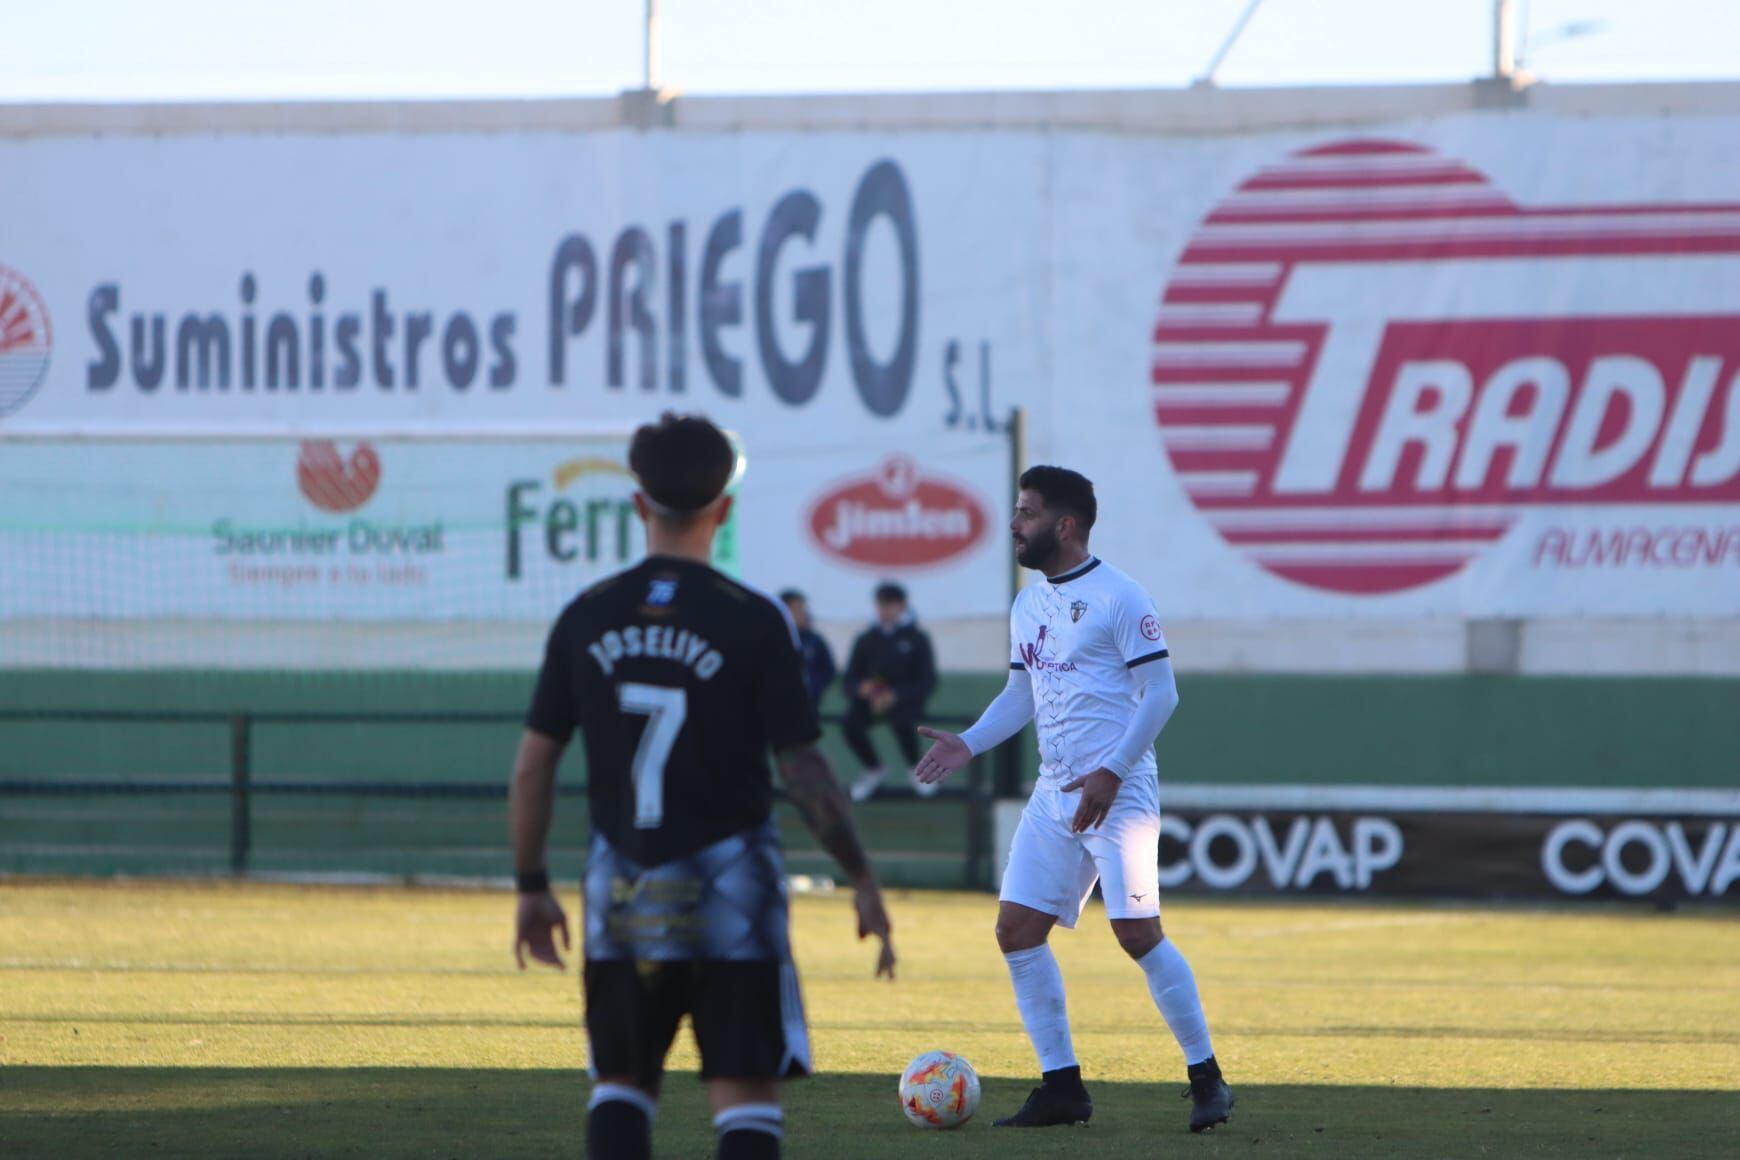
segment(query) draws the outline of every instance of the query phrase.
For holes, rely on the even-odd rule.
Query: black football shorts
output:
[[[702,1060],[702,1078],[786,1079],[809,1074],[810,1052],[798,978],[790,956],[788,908],[777,833],[771,821],[669,863],[645,868],[620,854],[600,835],[594,835],[585,882],[585,951],[584,990],[591,1071],[597,1077],[627,1078],[645,1089],[655,1087],[682,1016],[689,1014]]]

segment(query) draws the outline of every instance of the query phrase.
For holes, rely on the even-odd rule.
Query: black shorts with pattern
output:
[[[619,854],[602,835],[594,835],[585,881],[585,999],[592,1074],[654,1087],[683,1014],[690,1015],[706,1078],[789,1078],[809,1073],[809,1045],[797,975],[790,956],[788,906],[778,834],[771,820],[673,862],[646,868]]]

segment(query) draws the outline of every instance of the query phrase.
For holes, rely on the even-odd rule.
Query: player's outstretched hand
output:
[[[895,979],[896,956],[891,941],[891,925],[879,886],[872,878],[854,885],[854,901],[858,922],[858,937],[862,939],[874,935],[881,941],[875,976]]]
[[[570,931],[564,910],[552,893],[545,892],[520,894],[516,919],[515,955],[520,970],[526,969],[526,953],[528,949],[532,959],[560,970],[566,967],[555,947],[553,931],[560,930],[563,950],[571,950]]]
[[[918,780],[926,784],[934,784],[968,764],[973,756],[969,748],[959,735],[920,726],[916,731],[921,735],[932,740],[933,744],[916,766],[914,772]]]
[[[1079,833],[1091,828],[1098,828],[1106,818],[1122,783],[1120,778],[1108,769],[1102,768],[1091,773],[1075,778],[1061,787],[1062,792],[1073,792],[1079,789],[1082,795],[1071,824],[1072,832]]]

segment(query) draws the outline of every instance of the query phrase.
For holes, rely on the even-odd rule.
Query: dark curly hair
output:
[[[736,453],[724,432],[704,415],[665,412],[656,423],[645,424],[636,430],[629,449],[628,465],[648,499],[671,515],[681,516],[698,512],[717,499],[729,483],[736,466]]]

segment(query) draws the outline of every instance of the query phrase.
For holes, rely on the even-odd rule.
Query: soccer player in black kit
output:
[[[553,934],[568,944],[567,916],[549,889],[545,855],[557,763],[575,729],[583,733],[593,834],[584,884],[586,1026],[594,1084],[588,1112],[588,1153],[597,1160],[633,1160],[650,1155],[651,1125],[667,1053],[683,1013],[691,1017],[724,1160],[777,1158],[783,1133],[778,1084],[810,1070],[807,1032],[788,937],[788,912],[768,753],[773,751],[791,803],[853,885],[858,937],[878,937],[877,975],[893,976],[895,958],[881,892],[853,826],[848,799],[815,746],[821,732],[806,689],[793,624],[781,604],[709,567],[712,540],[732,504],[725,492],[737,455],[722,432],[704,417],[668,415],[634,433],[628,463],[640,487],[633,500],[647,530],[647,559],[588,588],[562,612],[551,632],[512,776],[510,815],[519,885],[515,953],[561,968]]]

